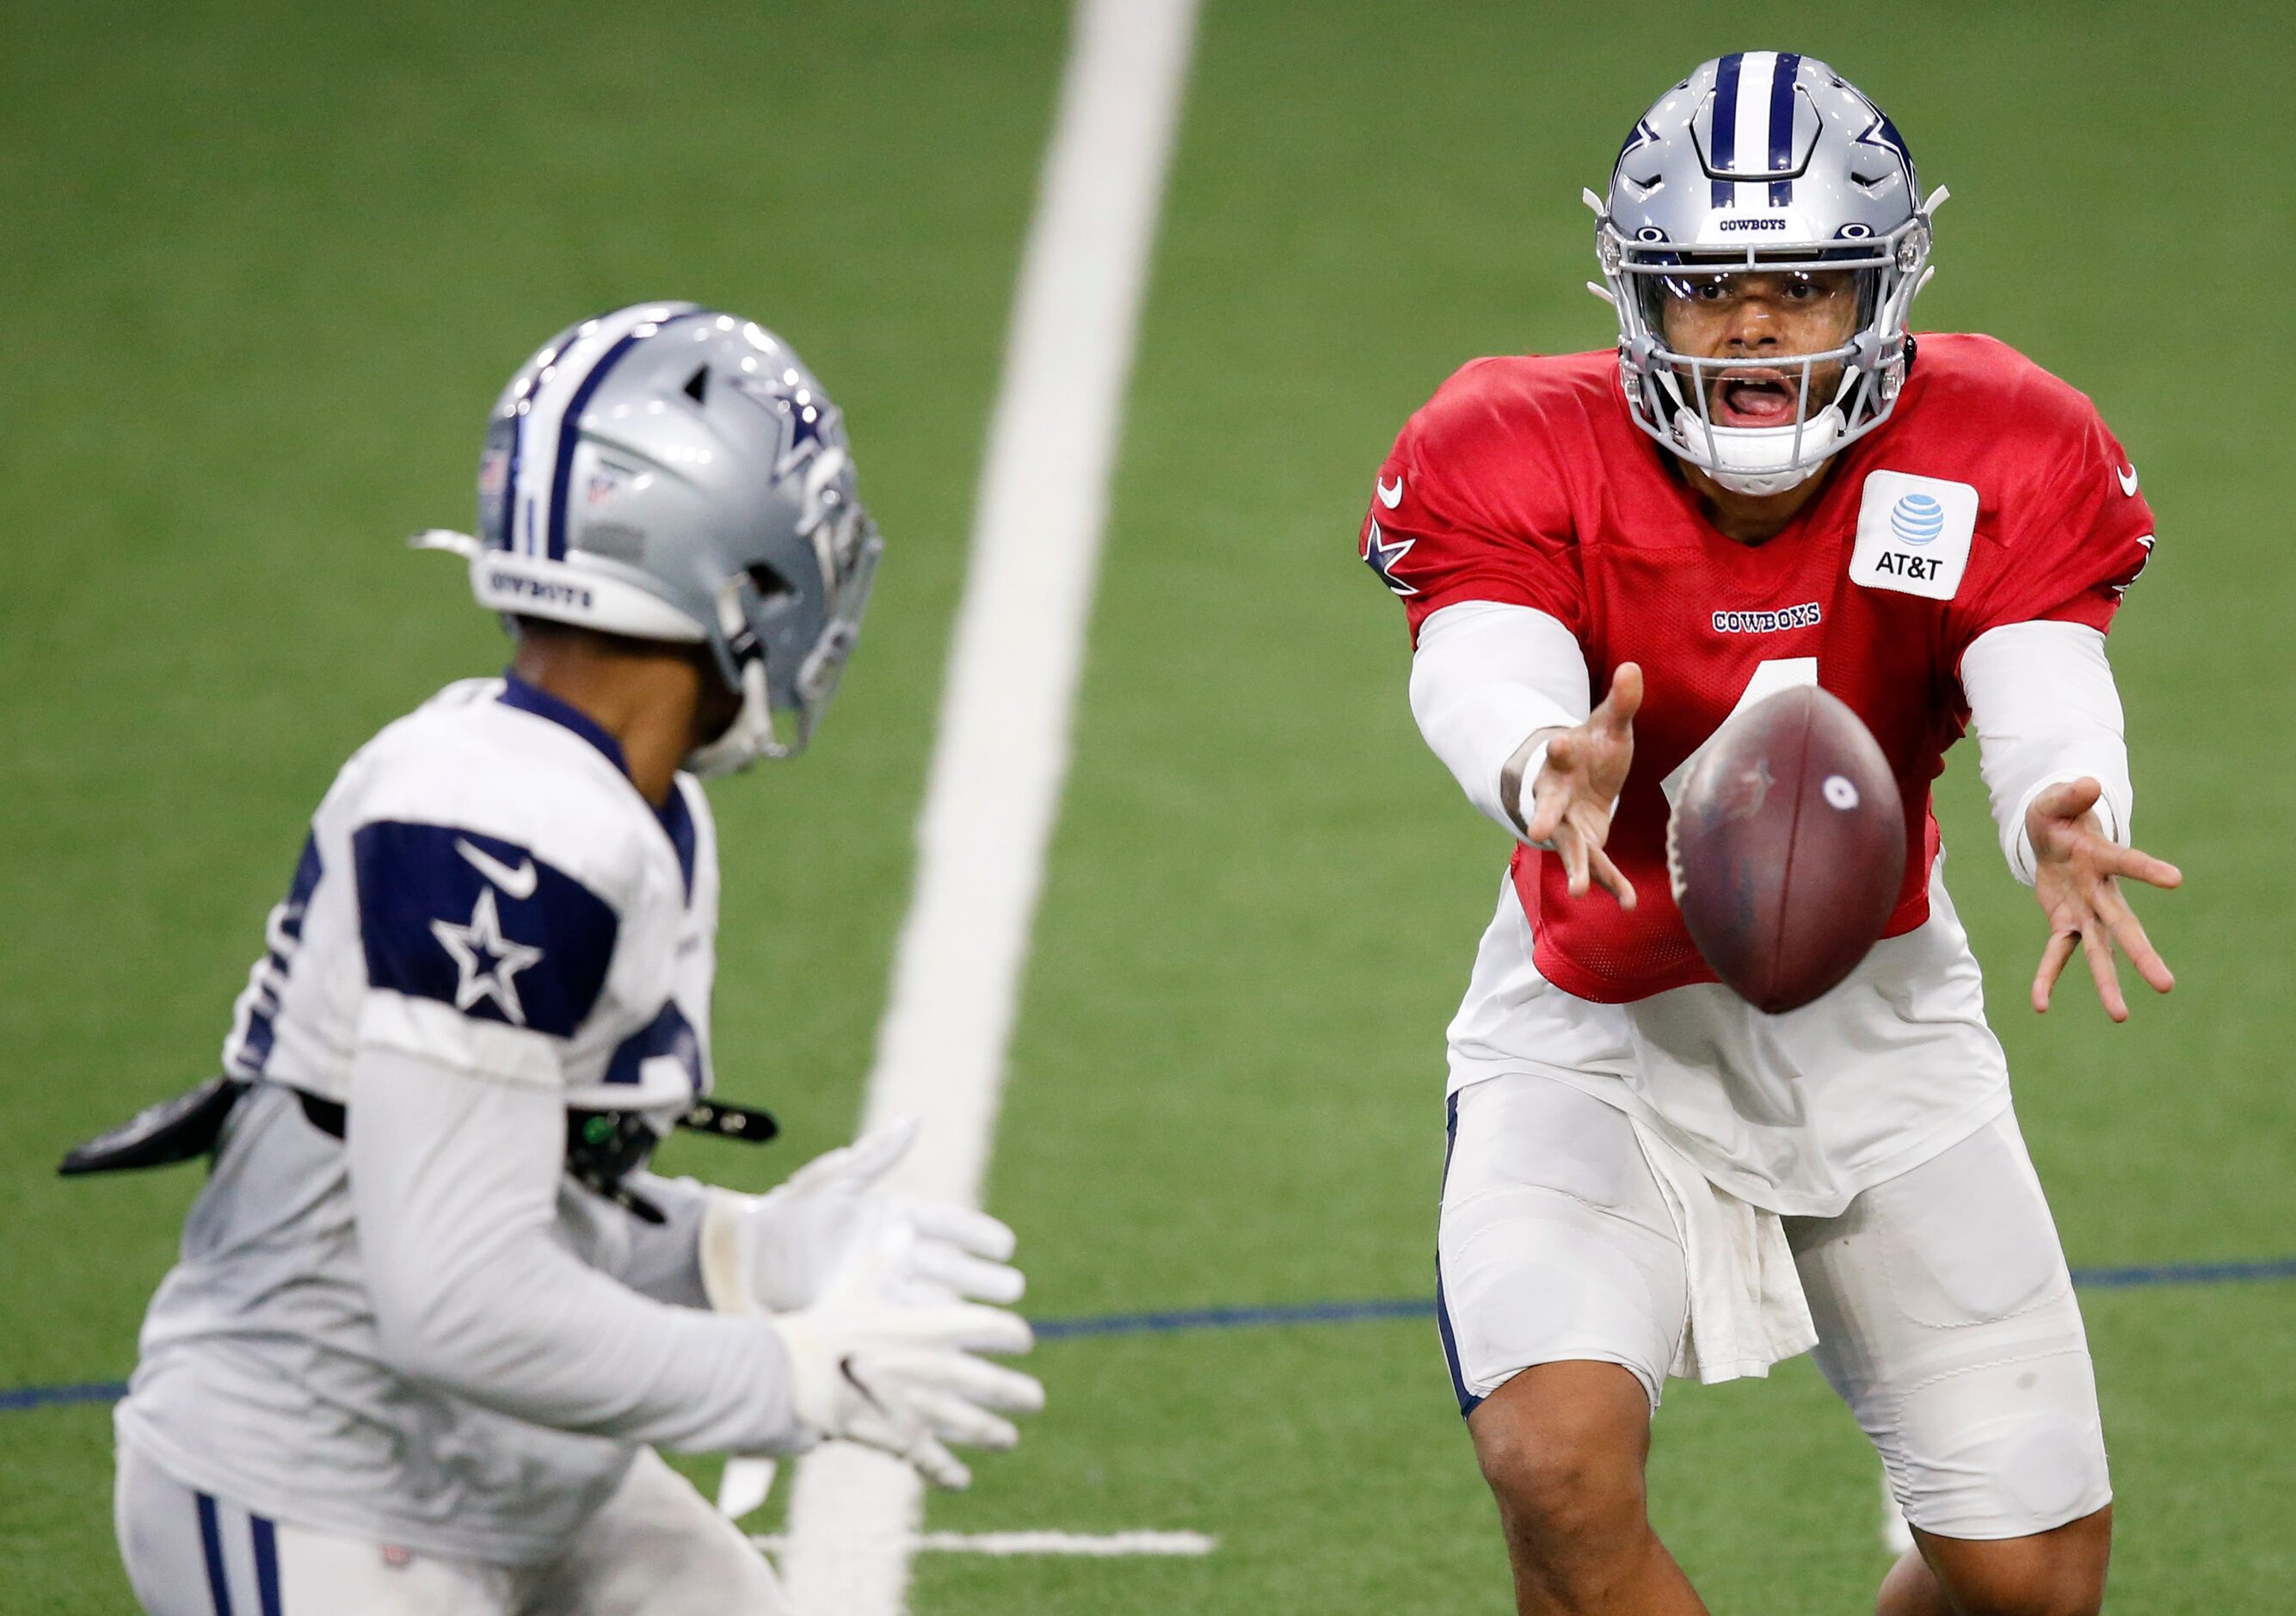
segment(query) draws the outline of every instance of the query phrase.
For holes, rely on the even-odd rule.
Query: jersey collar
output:
[[[505,671],[504,686],[499,700],[503,704],[554,722],[579,736],[601,752],[627,779],[628,772],[624,752],[617,738],[577,707]]]
[[[561,725],[594,747],[627,779],[628,774],[624,751],[612,734],[575,706],[505,671],[500,702]],[[682,788],[674,782],[668,802],[655,812],[676,855],[689,903],[693,893],[698,839],[693,817]]]

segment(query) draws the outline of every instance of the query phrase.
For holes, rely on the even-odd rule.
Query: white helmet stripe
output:
[[[1743,54],[1740,70],[1735,111],[1734,160],[1726,166],[1736,173],[1763,173],[1769,168],[1772,85],[1778,55],[1774,52],[1750,52]]]
[[[680,306],[643,305],[618,310],[584,324],[538,376],[521,419],[512,497],[510,548],[534,556],[549,555],[548,537],[554,524],[562,536],[562,522],[553,510],[554,487],[561,456],[561,439],[578,428],[578,419],[569,424],[570,410],[601,361],[641,326],[658,322],[676,311]]]

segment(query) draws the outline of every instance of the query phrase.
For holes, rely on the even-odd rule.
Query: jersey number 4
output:
[[[1758,665],[1735,705],[1715,734],[1752,706],[1785,690],[1818,685],[1818,660],[1815,656],[1767,660]],[[1661,781],[1661,790],[1670,809],[1675,806],[1693,767],[1713,743],[1714,735],[1710,735]]]

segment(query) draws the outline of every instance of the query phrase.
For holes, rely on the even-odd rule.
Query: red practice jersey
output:
[[[1631,773],[1617,808],[1607,849],[1639,894],[1632,913],[1599,892],[1571,901],[1559,858],[1518,847],[1512,876],[1536,931],[1535,963],[1550,981],[1590,1001],[1625,1002],[1714,977],[1696,952],[1671,897],[1663,849],[1669,808],[1661,785],[1727,718],[1767,663],[1760,691],[1815,679],[1859,714],[1889,759],[1906,806],[1908,864],[1887,936],[1907,932],[1927,918],[1927,878],[1939,846],[1930,788],[1969,718],[1958,676],[1962,652],[1986,629],[2029,619],[2066,619],[2103,629],[2150,553],[2154,526],[2129,463],[2087,398],[2004,344],[1979,335],[1925,334],[1891,420],[1836,455],[1821,493],[1780,534],[1757,546],[1734,542],[1714,529],[1669,454],[1632,422],[1613,353],[1477,359],[1459,371],[1408,421],[1381,472],[1360,553],[1405,603],[1414,636],[1430,613],[1460,601],[1512,603],[1548,612],[1578,638],[1598,698],[1619,663],[1639,662],[1646,677]]]

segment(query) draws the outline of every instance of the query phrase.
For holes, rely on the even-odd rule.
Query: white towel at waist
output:
[[[1633,1128],[1653,1172],[1684,1248],[1689,1290],[1688,1318],[1670,1374],[1710,1384],[1746,1376],[1767,1376],[1771,1365],[1809,1350],[1817,1337],[1781,1218],[1713,1185],[1689,1159],[1639,1119]]]

